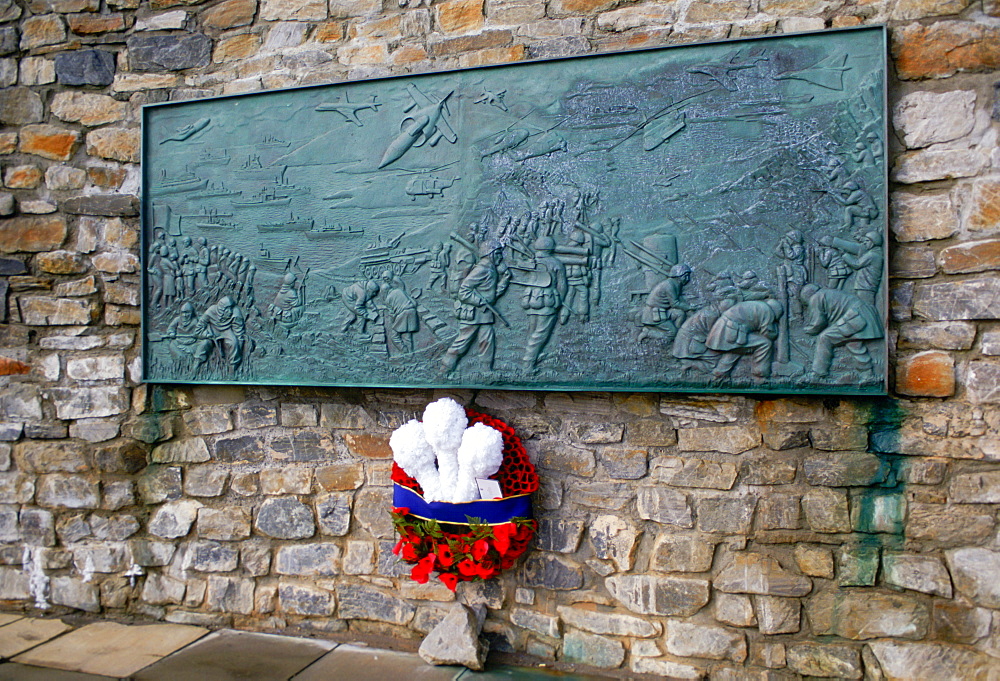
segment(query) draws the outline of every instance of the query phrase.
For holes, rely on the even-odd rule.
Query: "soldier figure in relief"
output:
[[[456,315],[460,325],[458,334],[443,356],[442,366],[449,374],[475,342],[477,346],[478,354],[485,359],[489,369],[493,369],[495,354],[495,334],[494,327],[496,316],[493,305],[505,292],[510,282],[510,273],[502,259],[502,251],[494,244],[484,242],[480,248],[480,258],[459,285],[456,297]]]
[[[770,378],[775,339],[778,335],[778,322],[782,314],[782,305],[775,298],[762,301],[755,300],[738,303],[723,312],[720,317],[713,325],[706,341],[706,347],[722,354],[713,372],[713,379],[721,380],[729,374],[742,356],[750,354],[751,358],[751,375],[755,382]]]
[[[878,313],[873,306],[846,292],[807,284],[801,291],[801,299],[806,308],[805,333],[817,336],[816,346],[809,380],[820,380],[828,375],[833,359],[835,347],[844,345],[866,373],[870,371],[873,363],[864,341],[880,338],[884,335]]]
[[[691,270],[686,264],[678,264],[673,266],[669,272],[669,276],[656,285],[646,297],[640,316],[640,321],[643,327],[638,337],[638,342],[648,338],[656,338],[673,341],[679,328],[683,324],[686,314],[692,308],[682,300],[684,286],[690,282]]]

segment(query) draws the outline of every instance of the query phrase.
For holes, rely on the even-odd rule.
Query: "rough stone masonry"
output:
[[[446,615],[455,596],[440,584],[414,585],[392,555],[388,435],[437,393],[299,388],[152,387],[139,384],[138,114],[144,103],[486,64],[744,36],[887,23],[891,34],[892,324],[895,393],[886,399],[763,399],[632,394],[459,392],[456,399],[515,424],[540,470],[544,486],[536,501],[541,533],[527,561],[498,581],[459,588],[458,601],[489,608],[484,630],[494,649],[526,652],[545,660],[591,665],[611,675],[725,679],[848,678],[987,678],[1000,673],[1000,407],[1000,99],[1000,4],[995,0],[59,0],[0,0],[0,509],[0,596],[4,608],[93,613],[259,630],[292,629],[419,639]]]

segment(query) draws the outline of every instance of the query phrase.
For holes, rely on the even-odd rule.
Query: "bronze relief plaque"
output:
[[[143,110],[143,329],[145,380],[171,382],[590,390],[883,394],[886,386],[886,211],[885,32],[881,27],[679,47],[400,77],[150,106]]]

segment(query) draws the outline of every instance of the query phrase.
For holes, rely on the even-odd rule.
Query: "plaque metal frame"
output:
[[[160,383],[263,384],[415,388],[476,388],[879,395],[886,393],[888,352],[886,28],[870,27],[531,62],[143,106],[142,116],[142,323],[144,381]]]

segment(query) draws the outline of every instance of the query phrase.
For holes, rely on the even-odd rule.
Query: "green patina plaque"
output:
[[[365,81],[144,107],[143,118],[144,369],[148,381],[418,387],[882,394],[886,383],[886,230],[885,33],[882,27],[669,48]]]

